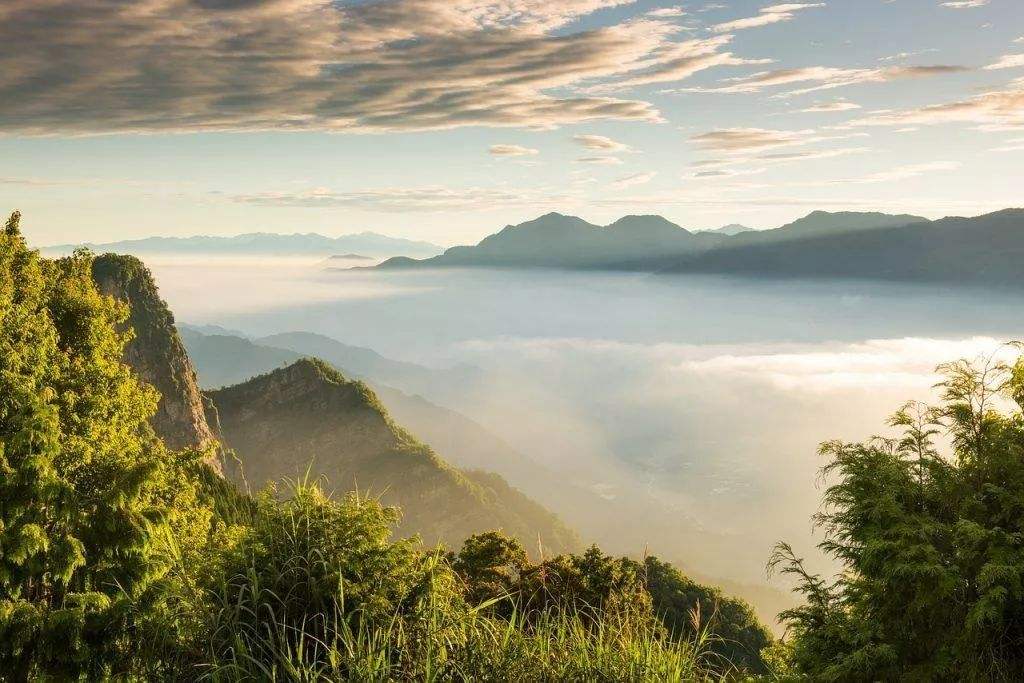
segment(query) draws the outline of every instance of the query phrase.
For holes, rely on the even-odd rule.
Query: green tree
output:
[[[19,231],[19,214],[14,213],[0,238],[0,670],[15,681],[36,677],[95,678],[122,673],[133,665],[132,640],[145,621],[146,605],[155,604],[167,565],[161,554],[160,538],[202,521],[204,515],[168,503],[194,494],[196,488],[178,477],[198,456],[169,457],[146,423],[156,407],[157,393],[140,383],[120,359],[127,335],[115,332],[128,313],[122,305],[98,293],[91,278],[91,256],[84,252],[53,262],[28,249]]]
[[[821,452],[830,459],[824,473],[833,483],[826,491],[823,510],[816,519],[827,533],[819,548],[842,563],[843,571],[834,583],[808,573],[788,545],[780,545],[770,563],[796,578],[807,603],[782,615],[789,623],[794,666],[817,680],[1020,680],[1024,675],[1024,416],[1024,362],[1014,364],[957,362],[942,366],[941,404],[937,409],[908,404],[889,423],[904,430],[901,439],[874,439],[864,444],[826,443]],[[943,458],[933,444],[942,429],[948,435],[952,452]]]

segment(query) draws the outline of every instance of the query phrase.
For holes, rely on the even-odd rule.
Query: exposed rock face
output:
[[[372,390],[361,382],[348,380],[321,360],[302,359],[289,366],[232,387],[209,393],[216,407],[222,433],[239,458],[243,472],[230,472],[228,476],[241,477],[252,488],[286,479],[325,478],[328,492],[360,491],[402,508],[403,516],[399,531],[403,535],[419,534],[426,543],[458,544],[471,534],[499,528],[523,541],[531,550],[541,541],[547,553],[575,549],[579,540],[555,516],[495,475],[464,473],[444,462],[439,456],[392,421]]]
[[[156,388],[161,396],[157,411],[151,421],[153,428],[171,449],[205,446],[217,440],[216,434],[210,427],[205,413],[204,398],[199,389],[195,372],[175,327],[173,315],[160,297],[152,275],[139,259],[129,256],[107,254],[94,259],[93,276],[101,292],[128,303],[131,312],[128,324],[134,331],[134,337],[125,348],[125,360],[143,380]]]

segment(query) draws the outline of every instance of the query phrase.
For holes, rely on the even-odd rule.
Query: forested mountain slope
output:
[[[370,388],[361,382],[349,380],[322,361],[305,359],[242,384],[210,393],[226,440],[239,456],[245,481],[253,488],[288,478],[325,477],[329,488],[340,492],[358,490],[402,507],[404,514],[399,530],[404,534],[420,534],[426,543],[458,543],[474,533],[498,527],[533,549],[541,542],[548,552],[568,550],[578,545],[577,537],[554,516],[494,475],[465,474],[445,463],[437,454],[393,422]]]

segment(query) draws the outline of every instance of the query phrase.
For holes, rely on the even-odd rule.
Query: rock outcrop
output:
[[[206,417],[206,400],[200,391],[194,370],[174,324],[174,317],[160,295],[151,273],[139,259],[129,256],[108,254],[96,257],[93,264],[93,276],[101,292],[127,303],[131,309],[128,324],[134,331],[134,337],[125,348],[125,362],[131,366],[142,380],[155,387],[161,396],[157,411],[151,421],[154,430],[170,448],[205,447],[218,440]]]

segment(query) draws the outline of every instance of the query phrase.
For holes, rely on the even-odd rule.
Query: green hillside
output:
[[[356,490],[381,498],[386,504],[401,504],[404,514],[398,530],[405,535],[420,534],[426,543],[458,543],[476,532],[499,528],[534,549],[540,541],[547,552],[568,550],[578,546],[578,538],[555,517],[495,476],[466,475],[445,463],[435,452],[393,422],[371,389],[362,382],[351,381],[321,360],[304,359],[241,384],[209,393],[219,415],[222,434],[241,460],[244,479],[253,489],[288,478],[325,477],[328,488],[341,492]]]

